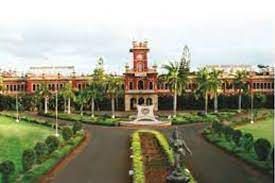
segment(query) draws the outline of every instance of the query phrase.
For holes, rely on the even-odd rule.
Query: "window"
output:
[[[259,88],[263,89],[263,83],[262,82],[260,86],[262,86]]]
[[[133,88],[133,82],[130,82],[129,85],[129,89],[132,90]]]
[[[144,64],[140,63],[138,65],[138,72],[142,72],[143,70],[143,65]]]
[[[8,92],[9,90],[9,85],[6,85],[6,88]]]
[[[144,88],[144,84],[142,80],[141,80],[139,81],[138,82],[138,90],[143,90]]]
[[[256,83],[253,83],[253,89],[257,88],[256,87]]]
[[[260,85],[261,84],[257,83],[257,87],[255,88],[259,89]]]
[[[152,90],[153,90],[153,82],[149,82],[149,89]]]
[[[33,85],[33,91],[37,90],[36,89],[36,85],[34,83]]]
[[[270,89],[271,85],[271,83],[268,83],[267,88]]]
[[[78,89],[81,90],[81,84],[78,84]]]

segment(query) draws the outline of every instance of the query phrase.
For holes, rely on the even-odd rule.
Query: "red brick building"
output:
[[[158,95],[171,95],[168,84],[158,80],[157,66],[149,67],[148,55],[149,49],[146,41],[144,42],[133,42],[130,52],[132,53],[132,67],[126,66],[124,75],[123,73],[125,88],[125,110],[127,111],[135,109],[136,104],[154,105],[154,109],[158,111]],[[4,94],[12,95],[16,93],[32,94],[44,83],[47,85],[50,91],[54,91],[63,87],[66,83],[71,82],[73,87],[78,90],[85,88],[91,78],[86,75],[77,75],[74,71],[74,67],[32,67],[30,72],[23,76],[19,76],[15,73],[10,71],[8,72],[0,72],[0,78],[5,90],[1,92]],[[274,68],[267,69],[260,72],[256,72],[250,68],[246,68],[249,72],[249,90],[252,92],[257,92],[269,95],[274,95]],[[225,71],[221,77],[222,83],[220,94],[223,95],[236,95],[238,92],[234,86],[234,78],[231,73],[235,70],[242,68],[242,66],[230,65],[226,67],[220,66],[213,66]],[[189,76],[188,82],[186,86],[186,92],[193,92],[196,88],[196,75],[194,74]]]

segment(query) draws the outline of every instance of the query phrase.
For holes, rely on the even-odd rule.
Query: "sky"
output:
[[[275,63],[275,42],[274,9],[275,5],[272,1],[234,0],[227,1],[223,0],[209,0],[205,1],[191,0],[163,0],[153,1],[143,0],[127,1],[119,0],[113,1],[101,0],[94,1],[68,0],[48,1],[30,0],[11,0],[1,3],[0,10],[0,69],[5,70],[10,69],[22,72],[27,72],[29,67],[34,66],[75,66],[76,72],[86,74],[92,72],[96,64],[96,60],[100,57],[104,58],[105,69],[109,72],[123,73],[125,64],[131,65],[132,57],[129,51],[133,40],[140,41],[147,40],[150,48],[149,59],[149,65],[156,64],[159,68],[168,61],[179,60],[184,46],[188,45],[191,52],[191,64],[192,68],[208,64],[266,64],[270,65]]]

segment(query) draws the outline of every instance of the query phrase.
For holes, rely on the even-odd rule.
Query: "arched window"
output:
[[[152,90],[153,90],[153,82],[149,82],[149,89]]]
[[[151,98],[147,98],[146,101],[146,105],[152,105],[152,99]]]
[[[131,98],[130,103],[131,110],[136,108],[136,99],[135,98]]]
[[[144,64],[140,63],[138,65],[138,72],[142,72],[143,70],[143,65]]]
[[[138,99],[138,104],[140,105],[144,104],[144,98],[142,97]]]
[[[133,82],[130,82],[129,85],[129,89],[132,90],[133,88]]]
[[[141,80],[139,81],[138,82],[138,90],[143,90],[144,88],[144,84],[142,80]]]

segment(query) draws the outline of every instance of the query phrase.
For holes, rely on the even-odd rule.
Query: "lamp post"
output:
[[[16,122],[19,123],[19,113],[18,100],[18,92],[16,89],[15,93],[16,91]]]
[[[254,122],[254,95],[252,90],[251,93],[251,119],[250,123],[253,124]]]
[[[56,130],[55,128],[56,132],[55,130],[55,136],[58,137],[59,136],[58,131],[58,91],[56,87],[56,93],[55,91],[56,95],[56,102],[55,111],[56,115],[55,113],[56,117],[55,122],[55,126]]]

